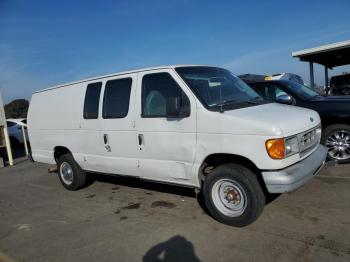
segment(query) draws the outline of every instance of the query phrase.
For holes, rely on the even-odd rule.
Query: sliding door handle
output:
[[[104,134],[103,137],[105,148],[107,152],[111,152],[111,145],[110,147],[109,142],[108,135],[106,134]]]
[[[139,146],[142,146],[143,144],[143,134],[138,134],[138,140]]]
[[[108,144],[108,135],[106,134],[103,135],[104,144]]]

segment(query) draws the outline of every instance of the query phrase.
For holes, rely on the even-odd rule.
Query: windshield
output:
[[[319,96],[319,93],[318,93],[312,89],[304,85],[302,85],[298,83],[290,81],[287,85],[288,85],[289,88],[293,90],[301,96],[306,99],[310,99],[316,96]]]
[[[245,106],[257,104],[257,101],[263,101],[263,99],[250,87],[237,77],[227,70],[215,67],[195,66],[193,67],[180,67],[176,68],[177,73],[181,76],[204,106],[209,109],[211,108],[226,107],[230,105],[238,105],[247,104]]]

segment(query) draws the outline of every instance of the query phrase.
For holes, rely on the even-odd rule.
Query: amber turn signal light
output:
[[[273,159],[281,159],[285,158],[285,142],[283,138],[279,138],[281,139],[271,139],[266,141],[265,146],[266,144],[266,149],[267,151],[269,156]]]

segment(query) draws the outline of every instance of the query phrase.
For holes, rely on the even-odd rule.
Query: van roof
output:
[[[181,65],[172,65],[160,66],[143,68],[126,71],[118,72],[106,75],[98,76],[93,77],[80,80],[51,87],[40,90],[34,92],[34,94],[37,93],[43,92],[62,87],[80,83],[102,79],[104,78],[116,76],[126,74],[134,73],[159,69],[173,69],[177,67],[197,66],[210,66],[208,65],[198,65],[185,64]]]

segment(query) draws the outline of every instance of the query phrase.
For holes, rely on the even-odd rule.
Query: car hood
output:
[[[260,135],[289,136],[312,128],[320,124],[320,118],[317,112],[312,110],[295,106],[292,106],[275,103],[269,103],[245,108],[226,111],[222,114],[225,119],[224,123],[233,123],[234,127],[225,126],[231,130],[239,130],[247,135],[251,134]]]

